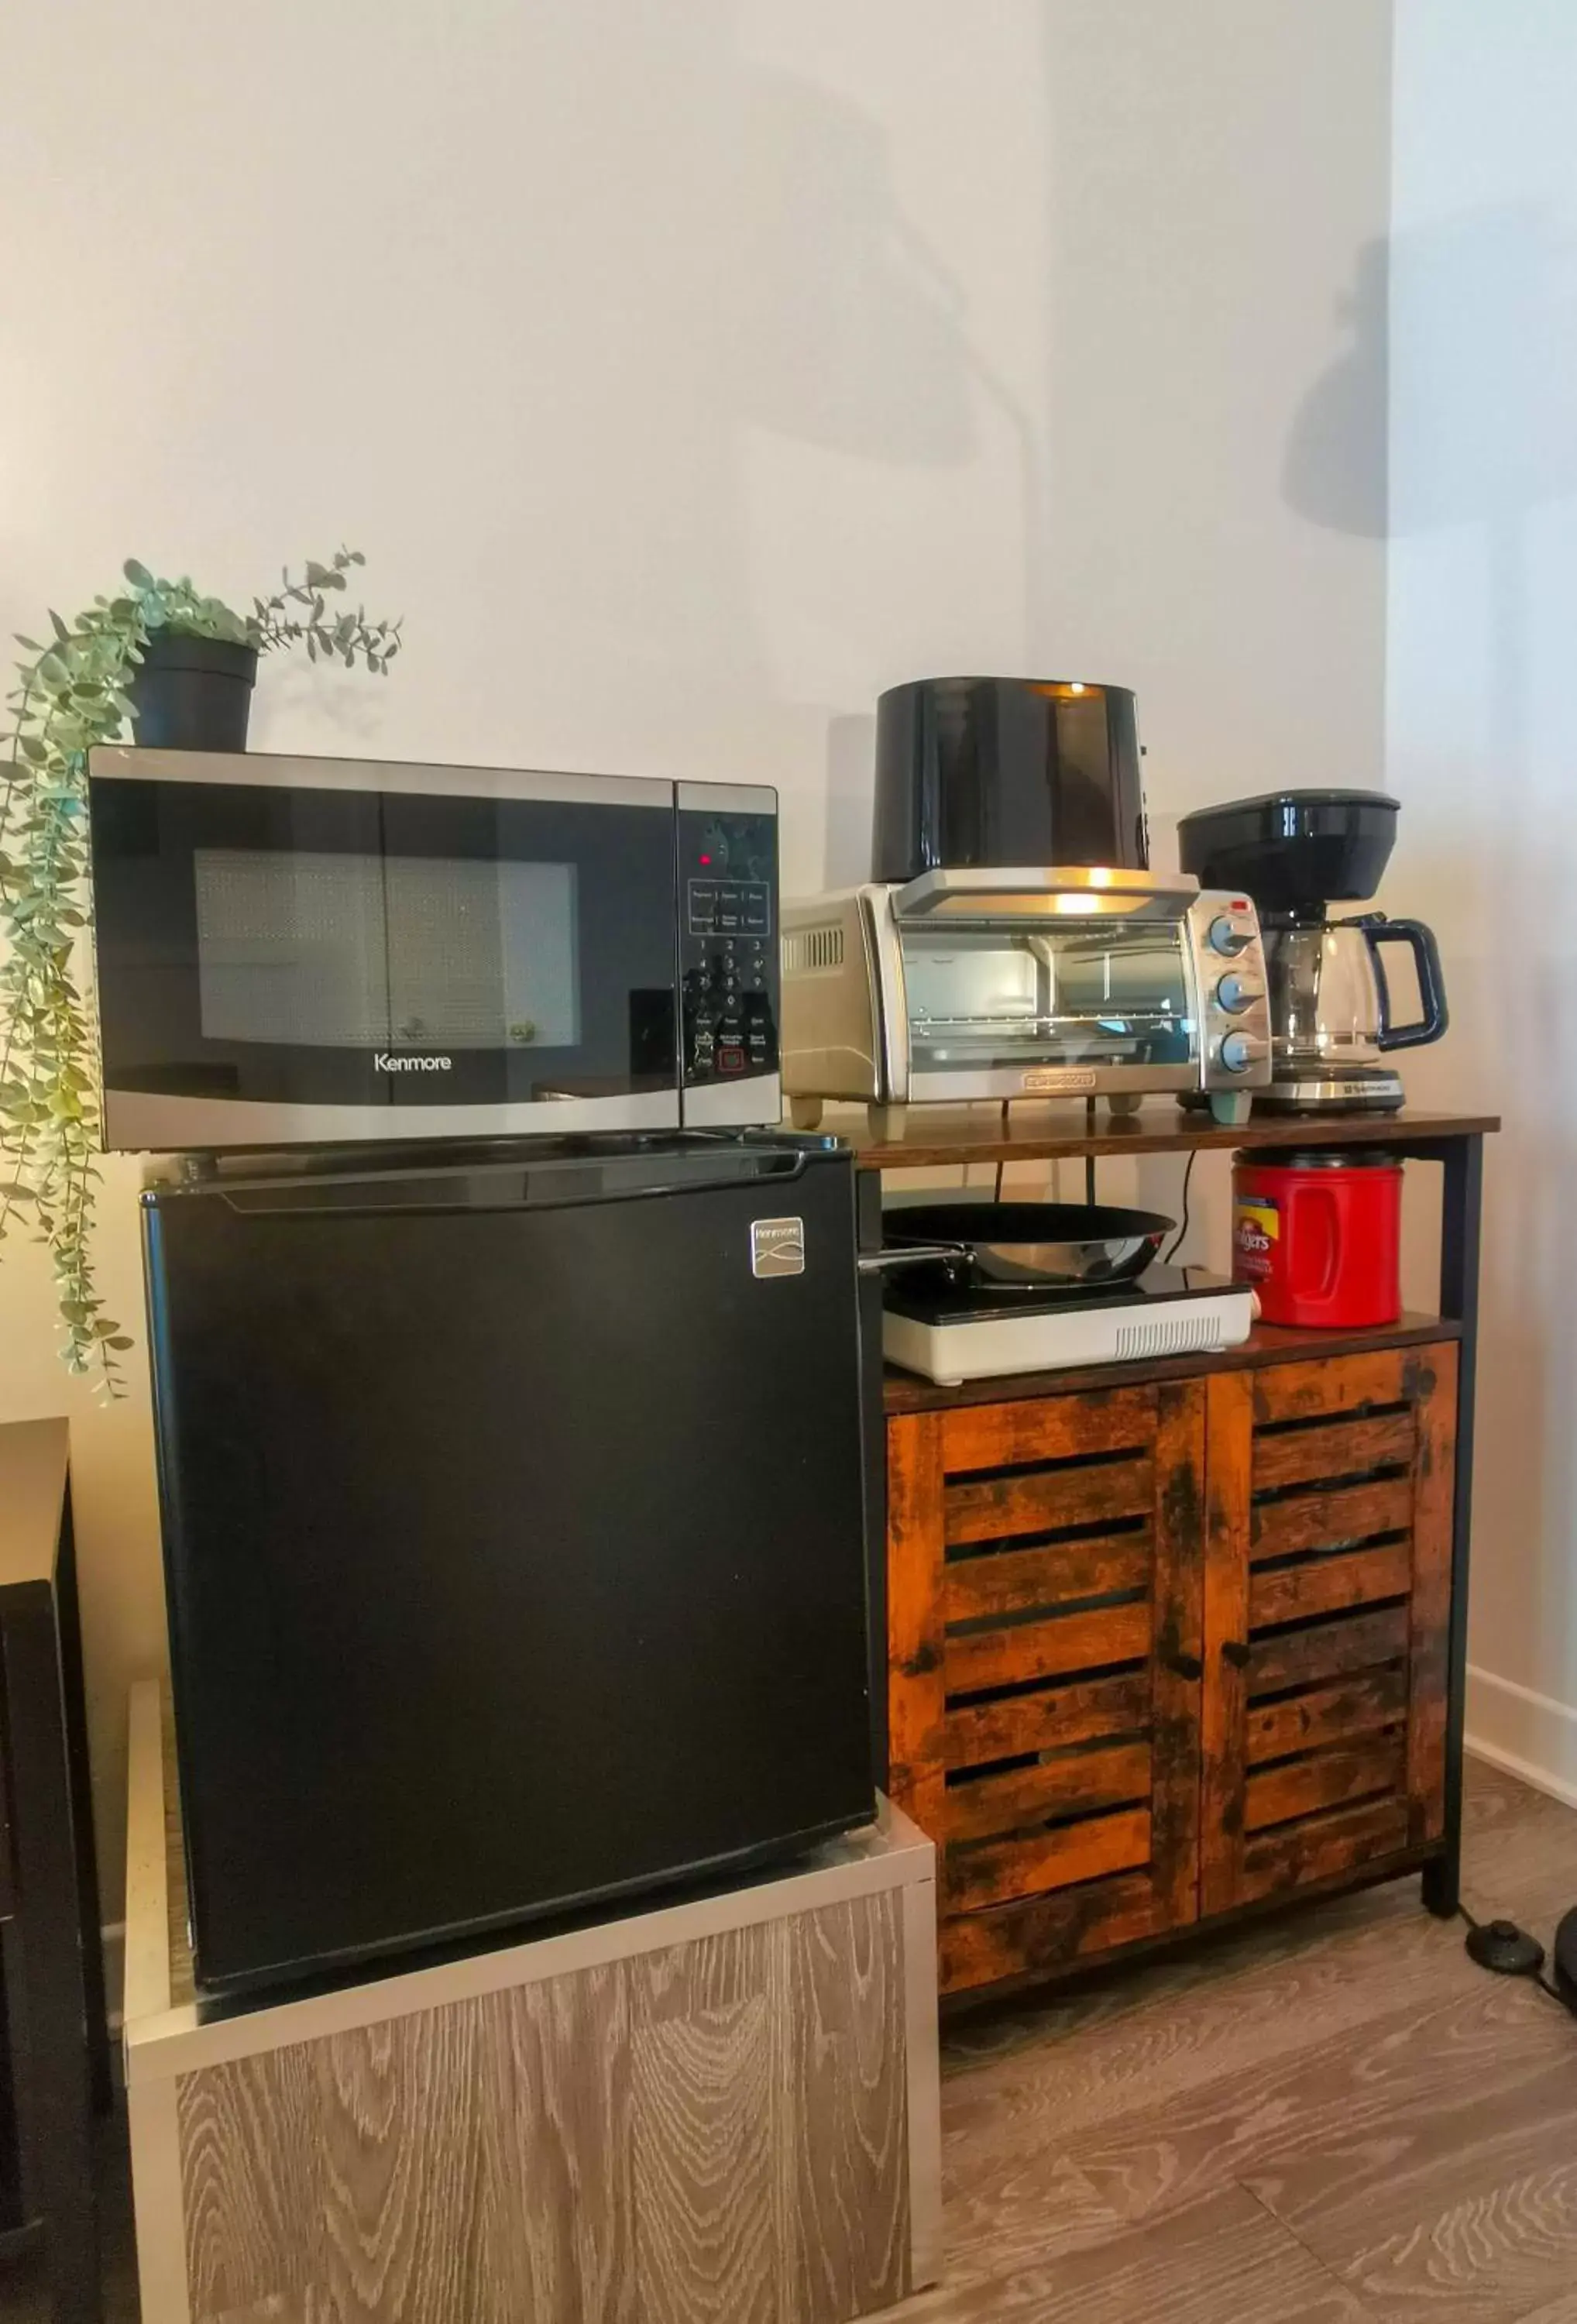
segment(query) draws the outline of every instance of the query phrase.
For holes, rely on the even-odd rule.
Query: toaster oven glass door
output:
[[[1180,927],[1172,922],[1122,925],[1102,918],[1099,923],[972,930],[909,926],[900,931],[912,1071],[963,1073],[1038,1066],[1187,1067],[1196,1053],[1196,1037]]]
[[[519,777],[534,796],[497,796],[163,779],[96,779],[90,797],[107,1143],[122,1146],[200,1145],[431,1130],[678,1125],[673,793],[666,784],[618,785],[606,801],[586,779]]]

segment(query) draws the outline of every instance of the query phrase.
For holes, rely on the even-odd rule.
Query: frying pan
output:
[[[1126,1281],[1139,1275],[1156,1257],[1176,1222],[1157,1213],[1112,1206],[1038,1202],[974,1203],[908,1205],[887,1213],[883,1251],[861,1264],[866,1272],[938,1261],[1003,1288],[1035,1289]]]

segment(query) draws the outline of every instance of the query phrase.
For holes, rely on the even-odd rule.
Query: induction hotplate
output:
[[[883,1345],[887,1360],[940,1384],[1068,1367],[1223,1350],[1246,1341],[1257,1310],[1252,1286],[1228,1281],[1197,1268],[1176,1268],[1157,1263],[1130,1283],[1026,1292],[956,1279],[944,1268],[912,1268],[889,1279],[884,1297]]]

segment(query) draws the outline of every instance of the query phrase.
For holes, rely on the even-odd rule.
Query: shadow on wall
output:
[[[1494,1658],[1549,1656],[1537,1684],[1572,1701],[1577,1665],[1556,1667],[1577,1615],[1577,1582],[1565,1553],[1577,1517],[1569,1414],[1577,1393],[1577,1342],[1564,1319],[1577,1286],[1577,1222],[1569,1193],[1574,1144],[1565,1095],[1577,1058],[1548,1005],[1551,945],[1570,964],[1570,774],[1577,741],[1568,678],[1572,577],[1569,531],[1550,507],[1577,496],[1577,274],[1570,236],[1543,206],[1508,202],[1434,220],[1361,253],[1350,311],[1351,347],[1305,400],[1287,447],[1283,485],[1288,503],[1314,523],[1388,539],[1391,561],[1388,782],[1405,801],[1393,876],[1397,894],[1436,926],[1445,963],[1453,1027],[1442,1047],[1403,1062],[1415,1102],[1507,1109],[1508,1134],[1489,1145],[1484,1274],[1479,1515],[1487,1545],[1545,1542],[1549,1553],[1516,1619],[1542,1637],[1494,1639]],[[1360,423],[1367,401],[1383,386],[1391,411],[1388,477]],[[1364,783],[1372,772],[1354,769],[1332,779]],[[1514,927],[1532,943],[1508,945]]]
[[[579,11],[523,11],[511,42],[561,129],[522,161],[522,212],[502,379],[480,392],[511,396],[521,426],[560,456],[526,465],[482,520],[495,572],[522,534],[552,539],[555,553],[513,583],[522,622],[574,641],[589,659],[616,656],[648,689],[654,736],[696,733],[697,696],[756,704],[774,692],[752,559],[742,432],[748,428],[865,461],[924,469],[962,465],[973,450],[974,422],[961,303],[908,226],[899,201],[886,128],[844,95],[752,60],[740,46],[738,0],[693,0],[682,10],[596,0]],[[649,140],[612,159],[607,136],[572,134],[575,123],[628,115],[665,124],[659,168]],[[552,345],[552,318],[566,312],[581,318],[581,341],[569,351]],[[472,281],[466,297],[495,306],[497,284]],[[608,294],[588,305],[583,285],[600,277]],[[598,480],[588,507],[586,465],[595,459]],[[443,198],[430,183],[412,197]]]

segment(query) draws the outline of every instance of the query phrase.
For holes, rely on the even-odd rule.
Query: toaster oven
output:
[[[1263,953],[1255,905],[1241,892],[1201,890],[1194,877],[1111,868],[934,869],[906,883],[872,883],[783,906],[782,1074],[796,1124],[814,1129],[826,1100],[863,1101],[886,1117],[907,1103],[1102,1095],[1126,1110],[1148,1093],[1203,1095],[1223,1123],[1246,1120],[1253,1091],[1269,1079],[1269,1029]]]

